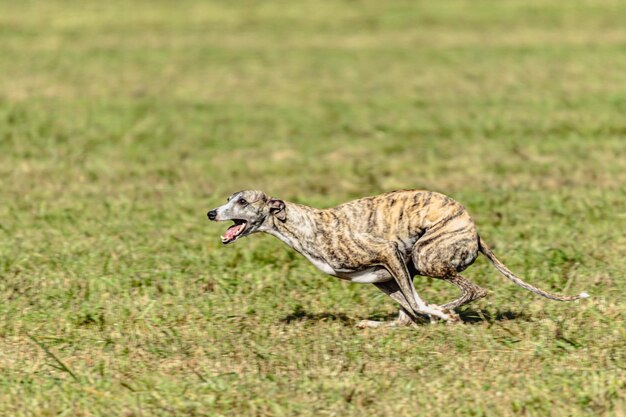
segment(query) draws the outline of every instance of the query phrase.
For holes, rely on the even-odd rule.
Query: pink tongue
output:
[[[239,225],[231,226],[226,232],[224,236],[227,240],[230,240],[237,236],[245,226],[245,224],[241,224]]]

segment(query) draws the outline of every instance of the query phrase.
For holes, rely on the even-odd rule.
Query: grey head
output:
[[[223,244],[229,244],[240,238],[256,232],[267,230],[271,223],[269,220],[274,217],[282,221],[286,221],[285,212],[285,203],[281,200],[274,199],[267,196],[264,192],[256,190],[246,190],[234,193],[227,199],[227,203],[208,212],[207,215],[210,221],[234,221],[233,225],[229,227],[221,238]]]

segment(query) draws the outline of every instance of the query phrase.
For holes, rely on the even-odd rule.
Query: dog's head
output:
[[[283,201],[271,198],[261,191],[253,190],[248,190],[235,193],[228,198],[227,203],[208,212],[207,215],[210,221],[223,221],[232,220],[234,224],[230,226],[221,238],[224,245],[233,242],[239,238],[263,230],[267,220],[272,216],[282,221],[286,221],[285,210],[285,204]]]

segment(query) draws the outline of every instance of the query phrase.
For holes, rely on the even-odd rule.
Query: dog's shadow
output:
[[[470,324],[491,323],[514,320],[519,321],[530,321],[530,316],[523,312],[516,312],[511,310],[491,312],[484,309],[465,309],[457,312],[464,323]]]
[[[465,309],[457,312],[464,324],[474,324],[491,323],[514,320],[521,321],[529,321],[531,317],[522,312],[506,311],[499,311],[493,312],[483,309]],[[359,320],[350,317],[343,313],[330,313],[326,312],[320,313],[312,313],[305,310],[300,306],[291,313],[282,318],[281,322],[288,324],[295,322],[309,322],[332,321],[339,322],[348,325],[355,325]],[[389,313],[385,314],[374,314],[367,317],[367,320],[383,321],[391,321],[397,318],[397,313]],[[416,324],[420,325],[429,324],[428,320],[425,318]]]
[[[299,307],[294,310],[294,312],[287,315],[281,319],[281,322],[288,324],[295,322],[308,322],[331,321],[337,321],[343,323],[347,325],[354,324],[355,320],[352,319],[343,313],[312,313],[305,311],[303,308]]]

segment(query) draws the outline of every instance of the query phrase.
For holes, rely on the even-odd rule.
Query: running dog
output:
[[[397,319],[388,323],[363,320],[358,327],[368,327],[410,325],[421,317],[436,318],[449,322],[459,321],[459,316],[452,310],[487,295],[487,291],[462,277],[460,273],[473,263],[480,252],[506,277],[521,287],[552,300],[570,301],[588,297],[587,293],[571,296],[553,294],[537,288],[516,277],[494,254],[478,235],[475,224],[465,208],[452,198],[435,192],[415,190],[402,190],[356,200],[328,209],[318,209],[269,197],[261,191],[249,190],[235,193],[229,197],[226,204],[208,212],[208,218],[213,221],[234,221],[221,238],[223,244],[229,244],[245,236],[258,232],[270,233],[305,257],[320,270],[330,275],[353,282],[373,284],[400,304],[401,308]],[[416,274],[445,280],[461,289],[460,297],[442,306],[427,303],[417,294],[412,279]]]

